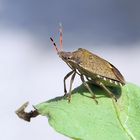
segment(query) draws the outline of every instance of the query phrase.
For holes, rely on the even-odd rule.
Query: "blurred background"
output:
[[[99,0],[88,0],[84,1],[78,0],[72,0],[70,1],[62,0],[0,0],[0,93],[1,97],[0,126],[0,139],[5,140],[27,140],[31,139],[38,140],[42,140],[46,139],[53,140],[67,140],[70,139],[54,131],[49,125],[46,117],[38,117],[34,119],[29,123],[21,120],[15,115],[14,111],[22,104],[28,100],[32,106],[46,100],[48,100],[57,96],[63,95],[63,78],[70,70],[68,66],[58,57],[49,39],[50,35],[54,38],[59,46],[59,35],[58,30],[60,21],[63,25],[64,31],[64,50],[69,51],[77,50],[79,47],[87,49],[109,61],[119,69],[127,81],[140,85],[139,70],[140,72],[140,15],[139,17],[140,9],[140,1],[136,0],[105,0],[107,1]],[[74,86],[75,87],[81,84],[80,80],[77,76]],[[30,105],[29,110],[33,107]]]

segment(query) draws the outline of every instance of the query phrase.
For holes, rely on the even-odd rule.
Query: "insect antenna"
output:
[[[60,44],[60,49],[62,52],[63,48],[63,38],[62,34],[63,36],[62,24],[61,23],[59,24],[60,28],[59,26],[60,38],[59,40]]]
[[[59,52],[58,47],[57,46],[53,39],[50,37],[50,39],[52,42],[54,46],[56,51],[57,51],[58,54]]]

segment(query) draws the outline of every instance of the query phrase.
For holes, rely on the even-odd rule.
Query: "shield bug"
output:
[[[66,79],[70,76],[71,76],[69,93],[68,94],[68,100],[70,103],[71,95],[72,85],[76,74],[78,74],[80,77],[83,84],[88,90],[92,95],[92,97],[95,101],[97,104],[98,102],[94,93],[86,81],[88,81],[91,83],[98,85],[104,89],[109,95],[110,97],[115,99],[116,102],[117,100],[117,99],[113,93],[107,88],[113,86],[113,87],[125,85],[125,81],[124,78],[117,68],[111,64],[111,63],[96,55],[85,49],[81,48],[73,52],[66,52],[62,50],[62,28],[60,28],[60,48],[59,50],[52,38],[50,38],[59,56],[71,69],[71,70],[64,78],[64,90],[65,96],[67,94],[66,85]]]

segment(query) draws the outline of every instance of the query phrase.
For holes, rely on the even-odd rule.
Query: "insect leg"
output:
[[[116,103],[117,101],[117,99],[113,93],[101,82],[99,82],[99,85],[108,93],[110,97],[115,99]]]
[[[89,86],[84,79],[84,76],[82,74],[80,77],[84,85],[88,90],[91,94],[93,99],[95,100],[96,104],[98,104],[98,100],[97,102],[96,97],[95,95]]]
[[[67,93],[66,86],[66,79],[75,71],[73,70],[70,72],[65,76],[63,82],[64,80],[64,97]]]
[[[72,76],[70,82],[70,87],[68,95],[68,102],[70,102],[71,96],[72,85],[76,74],[76,71],[75,71]]]

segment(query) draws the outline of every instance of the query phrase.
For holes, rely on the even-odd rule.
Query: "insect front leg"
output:
[[[91,94],[93,99],[95,100],[96,104],[98,104],[98,100],[97,102],[96,97],[95,95],[91,89],[88,84],[85,80],[83,75],[80,76],[80,77],[84,85],[88,90]]]
[[[116,103],[117,102],[117,98],[116,97],[105,85],[101,82],[97,82],[97,84],[98,84],[107,92],[110,97],[115,99]]]
[[[67,93],[66,84],[66,79],[75,71],[73,70],[70,72],[65,76],[63,82],[64,80],[64,97]]]
[[[76,72],[75,70],[71,78],[70,83],[70,87],[68,95],[68,102],[70,102],[71,98],[71,94],[72,86],[76,73]]]

